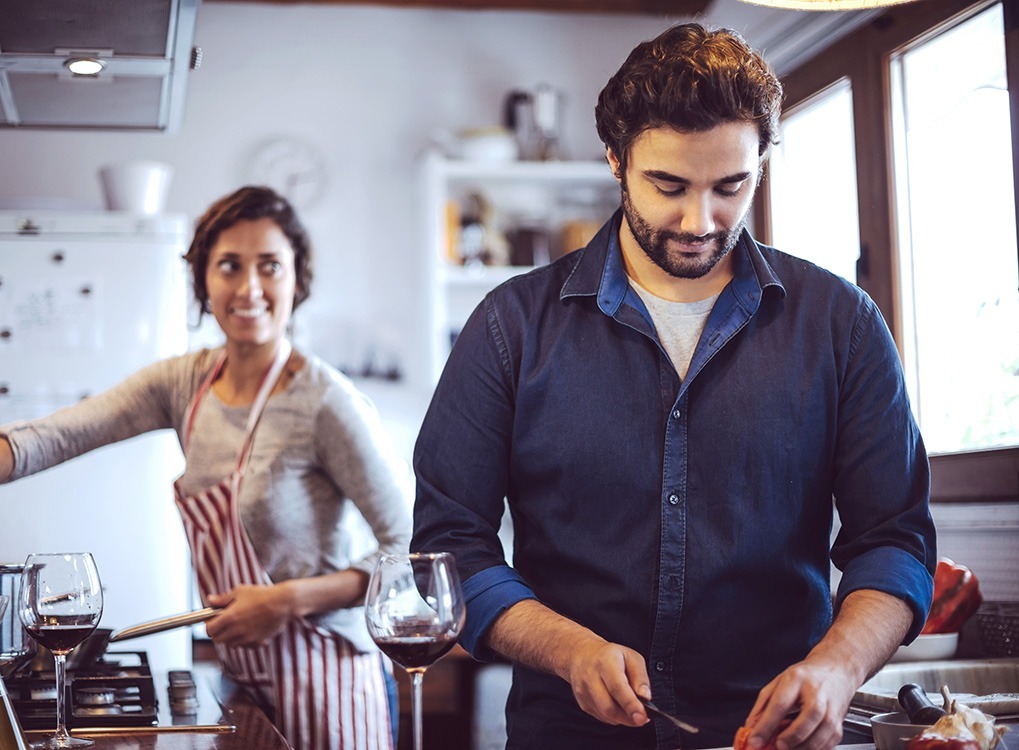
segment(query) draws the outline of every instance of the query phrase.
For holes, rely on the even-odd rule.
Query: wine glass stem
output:
[[[423,670],[410,671],[412,699],[413,743],[414,750],[423,750],[422,690]]]
[[[62,654],[54,654],[56,681],[56,721],[57,721],[55,738],[58,743],[65,744],[70,738],[65,725],[64,703],[65,693],[65,656]]]

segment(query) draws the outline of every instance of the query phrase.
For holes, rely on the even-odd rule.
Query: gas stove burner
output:
[[[83,706],[74,708],[74,715],[84,717],[92,717],[118,715],[118,716],[124,713],[123,707],[115,704],[110,705],[92,706]]]
[[[77,690],[75,694],[77,699],[77,702],[85,706],[107,706],[115,703],[115,692],[113,688],[97,687],[85,687]]]
[[[67,680],[68,726],[72,728],[130,726],[149,726],[157,724],[157,705],[154,682],[145,653],[140,652],[112,653],[89,666],[68,671]],[[56,695],[53,672],[24,672],[12,674],[4,679],[19,719],[24,729],[51,729],[56,705]]]

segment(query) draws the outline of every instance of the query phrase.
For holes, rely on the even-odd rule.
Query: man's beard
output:
[[[734,227],[701,236],[664,229],[655,229],[641,216],[631,201],[627,187],[622,185],[622,206],[625,218],[636,241],[650,259],[659,267],[673,277],[691,279],[701,278],[710,272],[736,245],[748,218],[749,208]],[[705,256],[688,257],[677,251],[669,252],[669,242],[688,244],[713,244],[713,250]]]

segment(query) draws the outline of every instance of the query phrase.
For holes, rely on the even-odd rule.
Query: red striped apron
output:
[[[301,619],[291,620],[283,631],[261,646],[237,648],[214,644],[226,674],[246,688],[272,712],[276,726],[296,750],[391,750],[393,746],[389,713],[380,657],[374,653],[358,653],[347,640]],[[239,488],[252,450],[255,429],[269,396],[292,350],[285,339],[275,362],[266,374],[249,412],[244,441],[234,471],[218,484],[186,497],[178,480],[175,484],[176,504],[181,514],[202,599],[213,593],[223,594],[240,585],[271,585],[271,580],[260,563],[238,513]],[[224,351],[187,408],[183,438],[185,456],[197,411],[225,363]]]

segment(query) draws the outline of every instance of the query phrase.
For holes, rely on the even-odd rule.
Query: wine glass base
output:
[[[28,744],[34,750],[60,750],[66,748],[81,748],[90,747],[95,744],[94,740],[73,737],[59,738],[55,736],[51,736]]]

